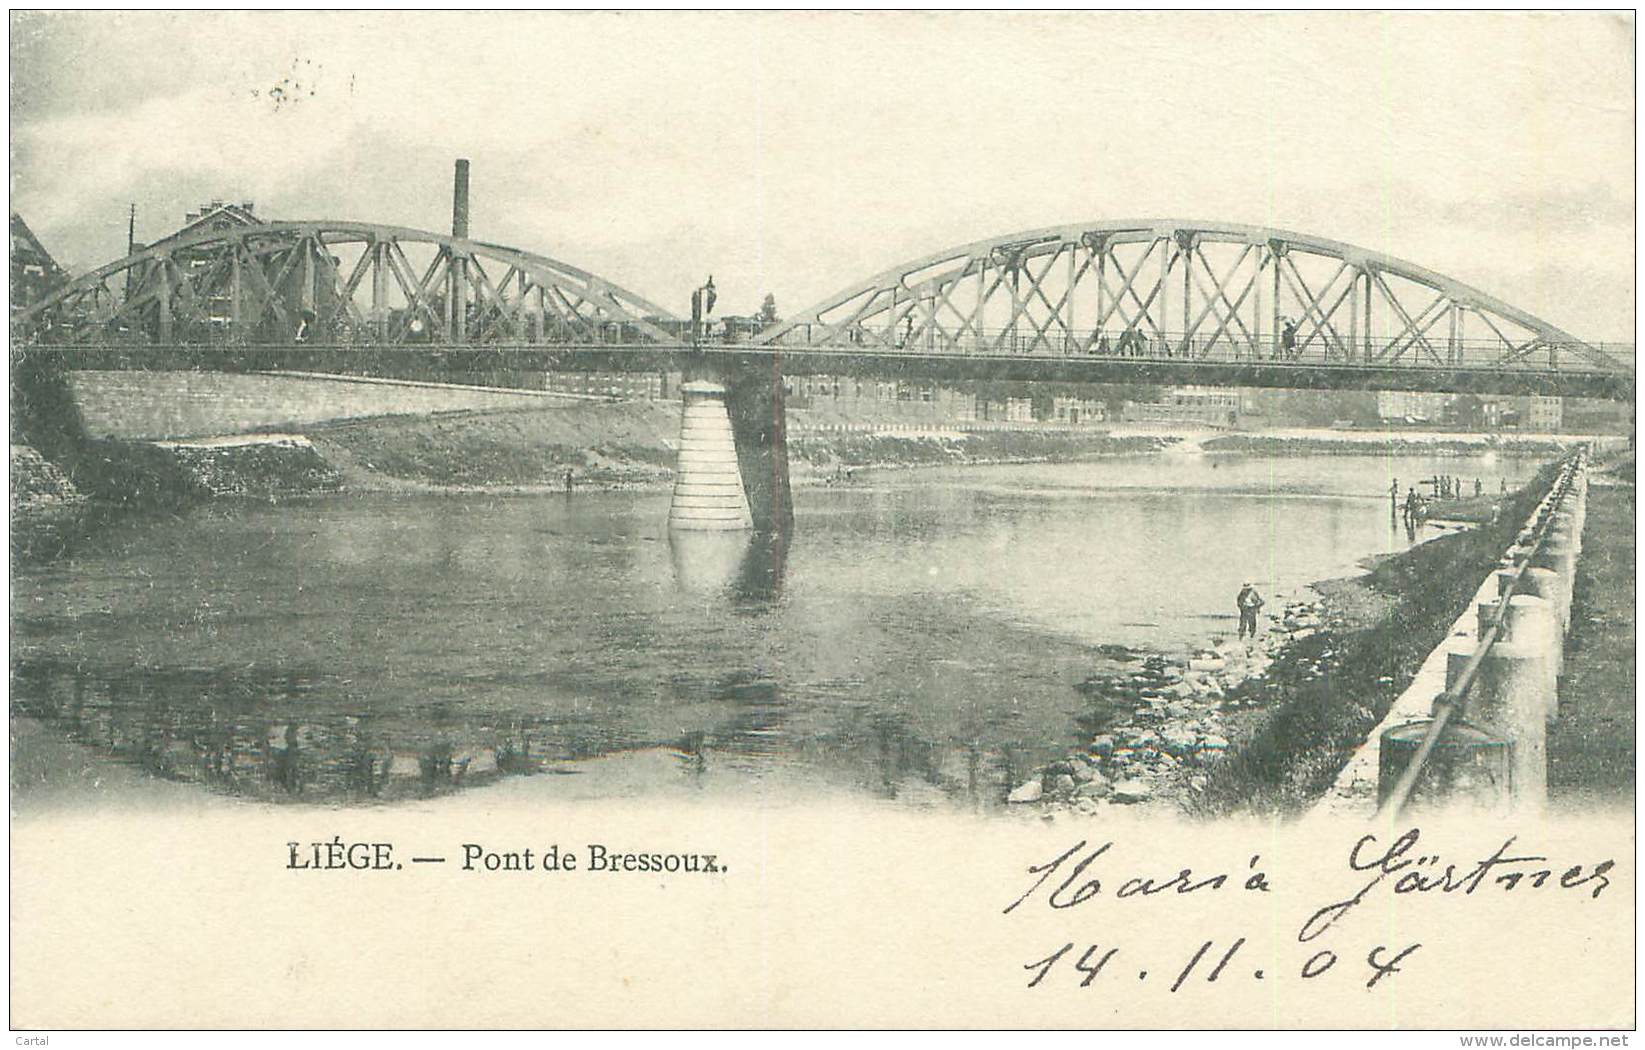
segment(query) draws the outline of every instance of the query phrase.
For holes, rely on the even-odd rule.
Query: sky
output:
[[[350,219],[449,230],[453,160],[472,160],[472,236],[566,260],[683,314],[692,289],[713,273],[724,311],[754,313],[767,291],[790,313],[907,259],[1016,230],[1102,219],[1173,216],[1272,226],[1344,241],[1416,262],[1497,296],[1585,339],[1634,339],[1634,20],[1629,13],[1156,14],[864,13],[189,13],[12,13],[11,18],[11,203],[64,265],[79,273],[125,254],[127,209],[135,201],[139,241],[158,240],[207,199],[251,200],[262,217]]]

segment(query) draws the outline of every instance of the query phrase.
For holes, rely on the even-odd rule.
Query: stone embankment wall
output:
[[[89,437],[143,440],[231,435],[276,429],[291,430],[331,421],[397,415],[425,415],[442,412],[495,410],[567,403],[568,397],[535,391],[486,388],[428,382],[306,375],[241,374],[213,372],[87,372],[71,372],[68,377]]]
[[[1363,745],[1356,750],[1314,809],[1314,815],[1371,817],[1378,809],[1380,781],[1384,795],[1400,767],[1385,766],[1384,747],[1401,747],[1401,761],[1409,752],[1387,735],[1392,731],[1413,740],[1426,728],[1442,695],[1458,686],[1468,664],[1499,615],[1502,623],[1458,718],[1447,731],[1413,797],[1413,806],[1456,800],[1447,796],[1466,790],[1471,802],[1496,808],[1537,809],[1547,800],[1547,723],[1558,717],[1558,680],[1570,618],[1572,589],[1586,506],[1588,453],[1582,449],[1567,460],[1493,571],[1481,583],[1474,596]],[[1466,740],[1494,745],[1495,757],[1459,746]]]

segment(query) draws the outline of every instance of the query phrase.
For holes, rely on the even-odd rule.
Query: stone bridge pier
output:
[[[792,529],[793,511],[786,441],[786,425],[781,372],[775,357],[767,363],[700,364],[687,369],[682,387],[682,414],[675,482],[669,518],[671,531],[751,531],[786,536]]]

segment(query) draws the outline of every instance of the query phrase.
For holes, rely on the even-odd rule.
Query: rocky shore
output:
[[[73,484],[64,471],[49,461],[36,450],[26,445],[11,444],[9,462],[11,482],[11,511],[14,519],[47,517],[74,510],[85,503],[86,497]]]
[[[11,550],[16,558],[33,558],[41,551],[58,549],[61,545],[61,537],[79,522],[88,504],[88,497],[76,487],[64,471],[29,446],[12,443],[9,458],[11,485],[10,518],[12,527]]]
[[[1286,675],[1319,676],[1335,652],[1328,639],[1341,622],[1322,596],[1285,603],[1281,616],[1265,618],[1267,628],[1255,642],[1213,637],[1193,650],[1174,653],[1147,653],[1119,648],[1105,650],[1101,667],[1076,687],[1094,701],[1099,728],[1086,747],[1051,763],[1010,792],[1009,804],[1094,813],[1109,805],[1184,805],[1206,786],[1208,773],[1224,761],[1257,712],[1277,698],[1268,680],[1281,668]]]
[[[132,514],[172,513],[207,499],[246,499],[268,502],[338,490],[342,478],[306,438],[296,435],[260,435],[212,440],[153,442],[90,440],[80,443],[66,468],[50,460],[29,444],[10,445],[12,550],[16,557],[30,560],[55,558],[80,540]]]

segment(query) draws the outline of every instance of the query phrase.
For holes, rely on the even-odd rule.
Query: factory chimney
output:
[[[469,235],[469,159],[458,159],[455,163],[452,233],[455,238],[467,239]]]

